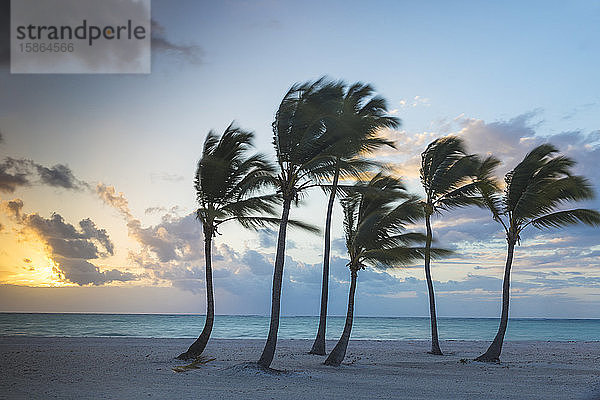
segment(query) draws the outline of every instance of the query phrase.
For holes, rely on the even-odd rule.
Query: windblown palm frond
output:
[[[370,266],[378,268],[385,268],[405,266],[423,257],[425,248],[412,245],[424,244],[425,240],[425,235],[418,233],[405,233],[406,226],[414,223],[424,216],[419,198],[406,192],[405,188],[401,181],[396,178],[382,174],[378,174],[368,182],[360,182],[355,185],[355,190],[342,200],[342,204],[344,211],[344,228],[350,261],[349,265],[351,269],[357,270]],[[449,254],[447,250],[435,249],[434,254],[440,256]]]
[[[481,205],[477,197],[477,187],[474,183],[474,178],[480,166],[480,162],[477,156],[466,154],[463,141],[459,137],[447,136],[436,140],[428,145],[427,149],[422,154],[422,160],[420,173],[421,181],[426,194],[426,202],[429,206],[430,213],[468,205]]]
[[[259,219],[261,215],[272,215],[276,204],[280,200],[274,195],[254,195],[266,186],[272,184],[274,169],[264,156],[259,154],[247,155],[252,146],[253,133],[243,130],[230,124],[219,138],[212,130],[205,140],[201,159],[198,163],[195,180],[195,186],[199,207],[197,211],[197,216],[202,222],[205,229],[214,235],[218,226],[224,221],[247,218]]]
[[[273,141],[278,161],[282,170],[289,172],[298,172],[304,169],[304,165],[310,162],[322,154],[330,139],[326,138],[327,127],[326,123],[335,116],[343,89],[343,84],[322,78],[313,82],[293,85],[284,97],[278,109],[273,126]]]
[[[532,225],[537,228],[555,228],[578,223],[594,226],[600,225],[600,214],[597,210],[584,209],[564,210],[563,207],[570,202],[594,199],[594,193],[590,183],[583,177],[572,174],[575,161],[559,153],[558,149],[550,144],[543,144],[530,151],[518,165],[505,176],[506,188],[501,203],[496,200],[494,204],[501,204],[502,208],[497,210],[499,216],[506,217],[505,229],[518,239],[519,234],[528,226]]]

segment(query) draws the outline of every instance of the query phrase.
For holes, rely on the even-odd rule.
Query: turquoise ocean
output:
[[[135,337],[158,338],[194,338],[203,329],[204,315],[174,314],[89,314],[67,313],[0,313],[0,336],[88,337]],[[506,340],[575,341],[600,341],[600,319],[543,319],[515,318],[509,321]],[[396,340],[425,340],[429,338],[429,319],[425,317],[355,317],[351,339]],[[441,340],[491,340],[495,336],[499,320],[492,318],[439,318],[438,323]],[[216,315],[212,338],[247,339],[266,339],[269,326],[269,316],[250,316]],[[290,339],[312,339],[316,333],[319,317],[293,316],[283,316],[280,321],[279,338]],[[345,317],[328,317],[327,339],[337,339],[342,332]]]

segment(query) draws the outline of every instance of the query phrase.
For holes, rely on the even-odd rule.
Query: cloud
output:
[[[203,61],[204,53],[201,47],[197,45],[183,44],[173,43],[166,35],[166,29],[157,20],[151,19],[151,27],[152,33],[151,42],[152,50],[164,54],[177,56],[193,64],[201,64]]]
[[[176,215],[176,207],[162,216],[160,224],[144,227],[139,219],[134,216],[129,208],[128,201],[122,192],[117,192],[115,188],[99,183],[96,189],[98,196],[108,205],[113,207],[121,213],[127,224],[129,236],[135,240],[140,246],[140,251],[130,251],[129,257],[132,262],[146,271],[152,279],[171,281],[174,285],[188,288],[197,286],[198,280],[203,280],[203,274],[200,267],[204,265],[204,255],[202,229],[193,212],[183,216]]]
[[[88,187],[87,183],[76,178],[70,168],[63,164],[57,164],[51,167],[47,167],[28,159],[18,159],[7,157],[0,165],[0,192],[11,193],[20,187],[36,184],[67,189],[81,190]]]
[[[45,244],[50,257],[56,265],[56,272],[63,281],[84,285],[100,285],[116,281],[128,281],[138,279],[135,274],[114,269],[102,270],[89,261],[106,257],[114,254],[114,245],[105,229],[98,228],[94,222],[88,218],[81,220],[77,227],[69,223],[58,213],[53,213],[48,219],[36,213],[23,213],[23,200],[16,199],[2,203],[2,211],[15,221],[22,231],[32,233]]]
[[[399,175],[413,179],[419,178],[420,156],[430,142],[440,137],[451,135],[462,137],[465,141],[469,152],[485,155],[493,154],[503,162],[498,169],[498,178],[503,179],[506,173],[517,165],[528,151],[541,144],[548,142],[554,144],[565,154],[579,162],[576,171],[584,174],[593,182],[600,182],[600,170],[594,166],[600,155],[600,130],[587,133],[579,131],[570,131],[549,135],[537,134],[542,122],[540,118],[540,110],[534,110],[509,119],[490,122],[461,115],[450,121],[440,121],[440,130],[417,132],[400,131],[387,129],[382,132],[386,138],[394,141],[397,149],[384,148],[377,150],[376,155],[396,164],[394,169]]]
[[[22,219],[21,218],[21,211],[24,205],[22,200],[20,199],[16,199],[8,201],[2,203],[2,208],[6,211],[8,211],[8,215],[18,220]]]
[[[258,234],[259,244],[261,248],[271,248],[275,247],[277,240],[277,232],[268,228],[264,228],[257,231]]]
[[[26,186],[30,184],[29,179],[30,172],[21,161],[24,160],[17,160],[10,158],[6,158],[3,163],[0,164],[0,192],[13,193],[19,186]]]
[[[112,282],[119,281],[124,282],[138,279],[138,276],[129,272],[124,272],[114,269],[101,271],[97,266],[84,259],[72,258],[67,258],[60,256],[55,256],[54,260],[60,267],[59,275],[65,280],[82,285],[101,285]]]
[[[36,165],[36,168],[42,183],[51,186],[73,189],[79,188],[84,184],[77,180],[70,169],[67,165],[58,164],[50,168],[40,165]]]
[[[112,186],[106,186],[105,184],[99,183],[96,187],[96,191],[100,198],[102,200],[107,204],[113,207],[123,214],[124,217],[128,220],[133,219],[133,215],[131,214],[127,200],[122,192],[117,193],[115,188]]]
[[[159,172],[155,173],[151,173],[150,176],[151,182],[154,183],[159,181],[172,182],[179,182],[184,180],[185,178],[182,176],[177,174],[173,174],[165,172]]]
[[[164,212],[168,211],[167,210],[165,207],[159,206],[155,206],[157,207],[149,207],[145,209],[144,213],[147,215]]]
[[[413,108],[419,106],[423,106],[427,107],[431,106],[430,99],[422,96],[417,95],[410,99],[401,99],[398,103],[401,108],[406,108],[410,107]]]
[[[197,244],[201,243],[202,235],[201,224],[196,221],[195,213],[191,213],[183,217],[178,217],[170,213],[163,215],[161,223],[155,226],[143,227],[141,221],[133,216],[127,200],[122,192],[117,193],[116,188],[99,183],[96,189],[99,196],[104,202],[118,210],[123,216],[127,222],[130,237],[134,238],[142,247],[144,254],[151,256],[152,260],[147,262],[149,265],[155,262],[166,263],[172,261],[197,259],[199,254],[196,250]]]

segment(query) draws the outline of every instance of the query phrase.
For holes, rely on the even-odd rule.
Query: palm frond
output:
[[[235,218],[243,227],[253,229],[255,230],[260,228],[269,227],[276,227],[281,223],[281,219],[276,217],[262,216],[253,216],[249,217],[241,217]],[[298,220],[290,219],[287,224],[292,227],[300,229],[306,231],[310,233],[318,234],[321,232],[320,228],[313,225]]]
[[[362,255],[363,262],[373,266],[373,267],[381,269],[404,267],[412,264],[416,261],[423,259],[425,254],[425,247],[394,247],[396,248],[382,249],[372,249],[365,251]],[[435,258],[441,258],[452,254],[452,251],[443,249],[431,248],[431,256]]]
[[[248,154],[252,146],[253,133],[239,128],[232,123],[228,126],[220,137],[214,131],[210,131],[205,140],[202,155],[198,163],[194,182],[199,206],[196,215],[207,227],[215,227],[226,221],[242,218],[246,218],[242,224],[249,227],[258,226],[250,220],[257,214],[274,214],[274,208],[280,199],[277,194],[255,195],[259,190],[272,184],[274,180],[274,169],[265,156],[260,154]]]
[[[483,165],[477,156],[467,154],[462,139],[454,136],[448,136],[437,139],[430,144],[422,154],[420,174],[421,182],[426,193],[426,202],[432,206],[431,211],[440,211],[470,205],[483,206],[483,201],[477,199],[478,187],[474,183],[474,178]]]
[[[419,197],[407,192],[402,182],[394,177],[379,173],[367,182],[358,182],[341,201],[344,211],[344,227],[348,252],[350,259],[349,268],[356,270],[368,265],[379,268],[403,266],[422,258],[424,253],[424,248],[411,246],[425,243],[427,237],[421,233],[413,232],[405,232],[405,227],[423,217],[423,208]]]
[[[598,211],[589,209],[574,209],[572,210],[560,211],[545,215],[541,217],[532,220],[531,224],[538,229],[557,228],[580,223],[592,226],[600,226],[600,214]]]

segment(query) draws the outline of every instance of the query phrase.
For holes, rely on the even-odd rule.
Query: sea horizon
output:
[[[94,315],[178,315],[201,316],[206,316],[206,313],[179,312],[114,312],[92,311],[63,311],[59,312],[51,311],[0,311],[0,315],[3,314],[71,314]],[[517,317],[509,317],[509,320],[517,320],[521,319],[536,320],[600,320],[600,317],[575,317],[571,318],[561,317],[542,317],[521,316]],[[383,315],[379,316],[367,315],[355,315],[355,318],[429,318],[429,315],[406,316],[398,315]],[[437,318],[448,319],[485,319],[500,320],[500,317],[475,317],[450,315]],[[220,316],[243,317],[271,317],[267,314],[223,314],[215,313],[216,317]],[[316,318],[320,316],[316,315],[293,314],[280,315],[281,318],[290,317],[297,317]],[[345,315],[339,314],[334,314],[327,317],[336,317],[345,318]]]
[[[110,337],[155,338],[195,338],[202,329],[206,317],[202,314],[160,313],[76,313],[0,312],[0,336],[63,337]],[[510,318],[506,341],[532,340],[543,341],[600,341],[600,319],[586,318],[523,318]],[[356,316],[354,322],[351,339],[360,340],[429,340],[429,317],[375,316]],[[496,332],[499,318],[457,317],[438,317],[438,324],[441,340],[491,340]],[[268,333],[269,317],[264,315],[216,315],[212,337],[222,339],[264,339]],[[281,316],[279,339],[313,339],[318,325],[318,316],[289,316]],[[337,339],[342,332],[345,316],[329,316],[326,337],[330,340]]]

